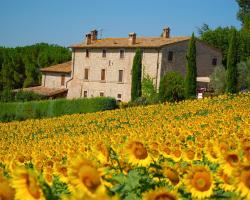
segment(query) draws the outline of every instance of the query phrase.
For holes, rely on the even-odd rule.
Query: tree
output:
[[[140,49],[137,49],[133,60],[132,72],[132,76],[131,93],[131,100],[134,101],[138,98],[141,97],[142,92],[141,89],[141,85],[142,67],[142,53]]]
[[[186,98],[195,97],[196,95],[196,90],[197,84],[196,80],[197,76],[196,57],[196,43],[194,34],[193,32],[191,39],[190,38],[188,49],[186,58],[187,60],[186,67],[187,69],[185,81],[185,94]]]
[[[237,14],[237,17],[242,23],[244,29],[245,24],[246,26],[248,22],[249,24],[250,14],[250,0],[236,0],[238,4],[240,9],[239,10]]]
[[[181,74],[177,72],[171,71],[173,72],[167,72],[161,80],[159,90],[159,100],[162,102],[168,101],[172,102],[179,101],[183,99],[184,99],[184,80]]]
[[[71,59],[71,53],[69,49],[55,45],[50,45],[43,43],[33,45],[29,46],[12,48],[8,48],[0,47],[0,91],[7,87],[10,89],[23,87],[23,85],[27,86],[40,84],[40,80],[41,74],[39,69],[43,67],[47,67],[51,65],[61,63],[67,61]]]
[[[205,23],[202,23],[204,24],[200,27],[198,27],[198,31],[199,35],[203,35],[204,33],[209,31],[210,29],[209,25]]]
[[[200,34],[200,39],[217,48],[221,50],[223,55],[222,60],[223,65],[227,66],[226,65],[227,61],[227,56],[229,44],[229,41],[230,35],[233,29],[236,29],[233,27],[219,27],[215,29],[214,30],[210,29],[206,31],[202,32],[201,36]]]
[[[229,46],[228,54],[227,59],[227,74],[226,78],[227,88],[227,92],[232,93],[236,93],[237,89],[237,41],[236,43],[237,38],[237,34],[235,30],[234,30],[231,35]]]
[[[213,89],[214,89],[214,93],[217,95],[222,94],[225,92],[226,88],[226,71],[224,66],[216,66],[213,72],[210,77],[210,84]]]

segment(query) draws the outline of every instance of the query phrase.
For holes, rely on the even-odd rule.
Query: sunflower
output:
[[[195,150],[190,149],[186,149],[188,150],[185,150],[184,155],[184,160],[188,162],[189,162],[193,161],[196,157],[196,153]]]
[[[235,184],[235,178],[233,176],[229,176],[228,174],[226,174],[222,169],[217,172],[217,176],[221,182],[220,185],[220,187],[225,191],[234,191],[235,189],[234,182]]]
[[[233,170],[237,168],[239,166],[240,162],[239,156],[235,153],[227,153],[224,158],[222,162],[222,168],[225,170],[223,171],[229,175],[231,175]]]
[[[142,200],[176,200],[178,199],[175,193],[171,192],[170,192],[165,188],[158,188],[152,191],[147,192],[142,195]]]
[[[103,142],[99,142],[96,146],[97,156],[98,160],[103,164],[105,164],[109,162],[109,151],[107,147]]]
[[[15,191],[10,185],[7,179],[3,177],[2,176],[0,173],[0,200],[12,200],[14,199]]]
[[[128,155],[129,162],[136,165],[147,166],[152,162],[151,158],[148,153],[147,149],[145,147],[142,143],[137,141],[133,141],[132,143],[131,141],[127,147],[128,153],[127,151]]]
[[[167,166],[163,166],[163,170],[162,172],[165,177],[170,181],[172,185],[176,186],[180,183],[180,179],[179,174],[176,169]]]
[[[209,147],[209,145],[207,145],[204,150],[205,155],[208,159],[210,162],[217,163],[219,162],[219,153],[213,149],[213,145],[211,143]]]
[[[241,193],[241,196],[247,198],[245,199],[250,199],[250,164],[249,166],[245,166],[239,169],[238,168],[239,176],[237,178],[237,191]]]
[[[73,186],[74,185],[75,186],[77,190],[81,191],[89,196],[93,196],[94,198],[96,191],[100,188],[98,187],[102,187],[100,174],[99,173],[97,169],[93,166],[91,162],[85,159],[81,158],[77,158],[72,164],[69,169],[69,179]]]
[[[176,148],[172,151],[172,154],[171,158],[176,162],[180,161],[182,158],[182,152],[181,148],[178,147]]]
[[[207,167],[203,166],[193,166],[189,171],[187,175],[186,176],[185,184],[194,199],[195,198],[201,199],[203,198],[210,197],[213,193],[213,188],[214,186],[213,179],[212,175],[210,171]]]
[[[13,187],[16,189],[15,199],[20,200],[24,199],[29,200],[43,200],[45,199],[41,188],[37,178],[37,176],[34,171],[26,169],[22,167],[18,168],[17,168],[14,174],[12,182]]]
[[[45,167],[43,170],[43,175],[46,181],[49,185],[52,185],[53,179],[53,168],[49,166],[50,167]]]

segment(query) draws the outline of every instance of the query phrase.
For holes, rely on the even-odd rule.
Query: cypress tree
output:
[[[237,89],[237,51],[236,34],[236,30],[233,30],[231,36],[229,43],[229,48],[227,56],[227,73],[226,80],[227,88],[227,92],[232,93],[236,93]]]
[[[194,34],[193,32],[191,39],[190,39],[187,53],[186,58],[187,59],[186,66],[187,69],[185,81],[185,94],[186,98],[195,97],[196,95],[196,89],[197,85],[196,80],[197,75],[196,58],[196,43]]]
[[[132,76],[131,93],[131,100],[134,101],[138,98],[141,97],[142,92],[141,89],[141,85],[142,67],[142,53],[140,49],[137,49],[133,60],[132,72]]]

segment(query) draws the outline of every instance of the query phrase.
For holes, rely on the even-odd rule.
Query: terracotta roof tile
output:
[[[43,68],[40,69],[41,72],[48,72],[63,73],[71,73],[71,69],[72,61],[69,61],[67,62],[55,65],[49,67]]]
[[[189,38],[191,37],[184,36],[182,37],[173,37],[169,38],[157,37],[140,37],[136,38],[136,44],[130,45],[129,43],[129,39],[127,38],[109,38],[99,39],[95,41],[91,41],[91,44],[86,45],[85,42],[84,42],[70,46],[72,48],[90,48],[88,47],[99,48],[107,47],[116,48],[136,48],[140,47],[143,48],[149,48],[160,47],[166,45],[175,43],[187,40],[191,39]]]
[[[68,89],[64,88],[49,88],[42,86],[38,86],[34,87],[24,88],[21,90],[26,91],[33,92],[39,94],[43,96],[50,97],[63,93],[68,91]],[[18,89],[14,90],[16,92],[21,89]]]

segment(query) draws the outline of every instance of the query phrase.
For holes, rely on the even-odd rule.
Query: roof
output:
[[[62,73],[71,73],[71,69],[72,61],[69,61],[67,62],[55,65],[49,67],[43,68],[40,69],[41,72],[47,72]]]
[[[64,88],[50,88],[42,86],[38,86],[34,87],[30,87],[28,88],[18,89],[14,90],[14,92],[16,92],[20,90],[32,92],[39,94],[43,96],[49,97],[56,96],[60,94],[64,93],[68,91],[68,89]]]
[[[107,47],[112,48],[154,48],[161,47],[165,45],[171,44],[188,40],[191,38],[186,36],[182,36],[180,37],[172,37],[168,38],[158,37],[137,37],[136,40],[136,44],[130,45],[129,42],[129,38],[109,38],[99,39],[95,41],[91,41],[91,44],[88,44],[88,45],[84,42],[69,46],[72,48],[90,48],[88,47],[101,48]]]

